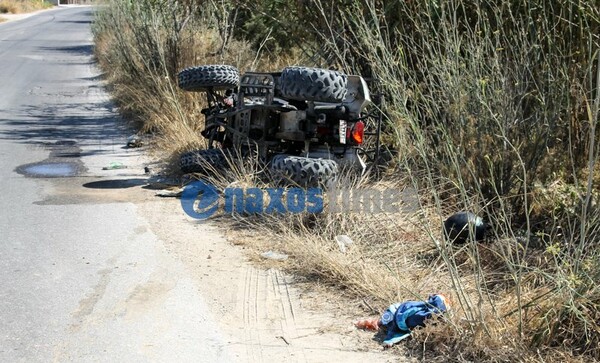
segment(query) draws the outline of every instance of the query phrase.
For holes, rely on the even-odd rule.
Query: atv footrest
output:
[[[265,73],[255,73],[247,72],[241,77],[240,84],[240,95],[243,97],[265,97],[265,104],[271,104],[273,100],[275,87],[275,79],[273,74]]]

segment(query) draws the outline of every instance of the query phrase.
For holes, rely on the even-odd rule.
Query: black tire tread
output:
[[[225,167],[227,162],[223,150],[219,149],[205,149],[201,150],[197,150],[184,153],[180,157],[180,169],[184,174],[191,173],[200,173],[205,174],[210,173]]]
[[[340,102],[344,100],[347,92],[347,76],[339,72],[331,70],[317,68],[299,67],[287,67],[282,71],[279,82],[280,92],[284,98],[303,101],[332,102]]]
[[[232,66],[226,65],[204,65],[202,66],[192,67],[182,70],[178,75],[178,83],[180,88],[186,91],[195,92],[199,92],[206,91],[212,88],[214,90],[221,90],[234,89],[238,87],[240,82],[240,75],[238,69]]]
[[[309,158],[287,155],[277,155],[272,159],[271,166],[271,170],[276,179],[280,181],[288,180],[304,187],[310,187],[327,186],[336,179],[338,172],[338,165],[334,160]]]

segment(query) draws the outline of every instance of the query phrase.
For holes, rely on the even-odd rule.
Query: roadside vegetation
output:
[[[10,13],[15,14],[22,13],[26,13],[38,10],[49,8],[53,6],[51,3],[41,0],[0,0],[0,13]]]
[[[385,140],[396,152],[391,163],[376,177],[359,181],[349,179],[343,184],[415,190],[417,209],[396,214],[345,213],[316,215],[219,217],[259,249],[276,249],[292,256],[285,265],[299,274],[338,287],[341,294],[378,309],[393,302],[424,297],[440,291],[450,296],[453,310],[444,323],[418,330],[409,345],[415,355],[441,360],[500,361],[600,361],[600,227],[599,190],[600,38],[600,8],[595,1],[544,1],[474,0],[389,2],[372,0],[304,1],[266,1],[249,6],[233,1],[108,0],[110,6],[99,8],[94,25],[96,53],[121,111],[143,132],[154,135],[154,152],[166,161],[175,160],[182,151],[202,147],[202,96],[178,91],[175,74],[185,67],[203,64],[231,64],[242,70],[277,71],[288,65],[317,66],[377,78],[386,100]],[[469,243],[463,246],[449,246],[442,237],[442,219],[462,209],[480,214],[490,225],[487,243]],[[260,165],[233,165],[227,173],[210,180],[219,186],[269,183],[256,177]],[[337,235],[349,235],[355,244],[344,254],[334,240]]]

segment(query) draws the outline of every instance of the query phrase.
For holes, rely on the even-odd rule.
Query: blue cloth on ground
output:
[[[383,314],[380,320],[382,324],[387,327],[387,333],[384,342],[387,345],[392,345],[410,336],[410,331],[418,326],[425,326],[425,321],[434,314],[440,314],[447,311],[445,300],[442,295],[430,295],[427,301],[409,301],[402,303],[397,303],[390,305]]]

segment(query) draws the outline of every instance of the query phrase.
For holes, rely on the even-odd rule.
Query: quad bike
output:
[[[264,73],[248,72],[241,75],[235,67],[224,65],[207,65],[184,69],[178,74],[179,87],[186,91],[206,93],[208,105],[202,112],[205,116],[205,127],[201,134],[208,140],[208,149],[189,152],[180,156],[180,168],[185,173],[208,173],[207,166],[216,171],[226,166],[226,157],[233,155],[252,155],[269,166],[272,173],[303,186],[323,185],[337,176],[341,169],[352,169],[364,174],[367,163],[377,161],[379,157],[381,126],[382,116],[378,107],[372,107],[375,111],[369,114],[364,110],[380,102],[380,96],[373,101],[366,82],[361,76],[347,75],[331,70],[301,67],[288,67],[279,73]],[[365,136],[375,136],[369,143],[369,148],[365,147]]]

